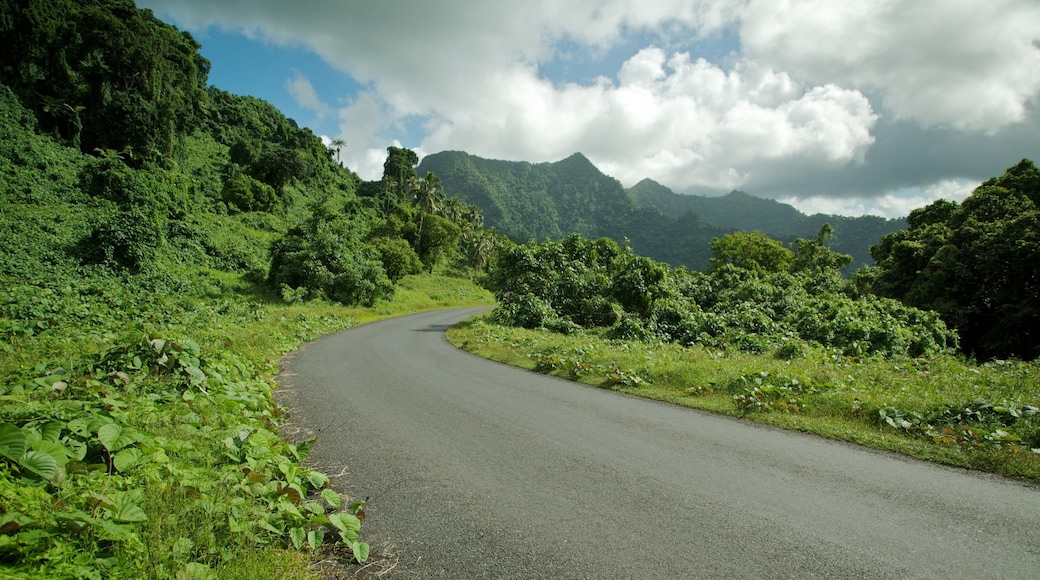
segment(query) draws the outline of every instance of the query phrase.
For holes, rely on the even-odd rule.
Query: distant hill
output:
[[[420,176],[432,171],[440,178],[447,194],[480,207],[488,225],[519,241],[557,239],[574,232],[590,237],[608,237],[620,241],[628,239],[636,252],[667,263],[701,269],[708,265],[711,239],[731,232],[759,230],[782,241],[814,237],[824,222],[835,227],[834,249],[853,255],[855,268],[870,263],[869,247],[879,242],[881,235],[906,228],[905,220],[887,220],[875,217],[852,218],[824,215],[807,216],[788,205],[735,191],[723,197],[683,196],[648,178],[627,191],[616,179],[604,174],[580,152],[554,163],[533,163],[484,159],[461,151],[446,151],[426,156],[416,170]]]
[[[420,177],[430,170],[439,177],[447,194],[480,207],[486,224],[518,241],[558,239],[572,233],[579,233],[590,238],[609,237],[618,241],[629,240],[634,251],[661,261],[701,268],[707,265],[710,252],[708,244],[712,238],[726,234],[724,230],[704,224],[691,214],[679,220],[667,218],[655,208],[638,206],[629,196],[619,181],[602,173],[584,155],[576,154],[555,163],[536,163],[490,160],[457,151],[446,151],[425,157],[416,169]]]
[[[853,256],[852,268],[873,263],[868,248],[877,243],[882,235],[905,229],[907,225],[905,218],[891,220],[875,216],[852,217],[824,214],[805,215],[792,206],[768,199],[759,198],[738,190],[721,197],[710,197],[678,194],[651,179],[644,179],[627,191],[633,200],[639,207],[654,207],[666,216],[677,218],[692,211],[705,223],[731,231],[741,230],[748,231],[758,230],[782,241],[813,237],[825,222],[836,228],[832,246],[836,250]]]

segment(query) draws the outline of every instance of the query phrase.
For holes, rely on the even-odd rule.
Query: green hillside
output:
[[[886,377],[872,382],[899,395],[878,405],[874,419],[926,438],[944,426],[959,430],[968,403],[984,425],[956,435],[956,444],[991,445],[1032,457],[1040,446],[1035,390],[1015,391],[1036,376],[1033,366],[1003,359],[1039,356],[1040,172],[1026,159],[981,187],[961,205],[939,202],[911,213],[906,230],[898,222],[794,215],[787,206],[735,193],[691,210],[680,205],[691,200],[645,184],[633,195],[578,153],[560,162],[535,164],[486,160],[455,151],[424,158],[407,149],[389,146],[382,179],[368,182],[334,161],[336,150],[262,99],[235,95],[207,84],[210,67],[194,38],[125,0],[0,0],[0,193],[0,578],[315,578],[312,558],[365,561],[369,550],[360,533],[365,504],[333,491],[326,475],[306,465],[311,440],[289,441],[279,433],[287,417],[275,400],[277,359],[306,340],[381,317],[439,307],[491,303],[498,292],[503,321],[576,334],[604,332],[620,340],[704,347],[714,360],[750,350],[779,361],[818,355],[836,366],[871,356],[906,376],[930,372],[925,356],[945,358],[956,343],[965,355],[994,360],[988,407],[978,405],[977,373],[956,370],[956,398],[903,402],[915,393]],[[817,226],[825,219],[832,224],[836,249],[874,244],[878,264],[850,278],[838,274],[849,258],[829,247],[831,230]],[[733,229],[768,229],[794,245]],[[843,366],[817,390],[854,371]],[[756,223],[752,214],[792,217]],[[878,238],[881,226],[900,230]]]
[[[489,225],[518,240],[558,239],[570,233],[628,241],[637,252],[671,264],[705,269],[710,257],[709,245],[712,239],[736,231],[759,231],[785,242],[814,237],[825,222],[835,229],[831,247],[854,258],[846,273],[872,262],[869,250],[884,235],[906,228],[905,220],[888,220],[872,216],[854,218],[819,214],[808,217],[789,205],[735,191],[722,197],[680,195],[647,178],[626,191],[617,180],[603,174],[583,155],[577,154],[558,162],[537,164],[483,159],[457,150],[425,156],[418,168],[420,174],[430,170],[439,176],[449,194],[481,208]]]
[[[708,264],[710,239],[725,234],[724,230],[704,224],[694,216],[685,216],[679,220],[665,219],[656,209],[636,206],[618,181],[602,173],[584,155],[576,154],[558,162],[537,164],[484,159],[460,151],[446,151],[425,157],[416,169],[420,175],[431,171],[439,177],[448,194],[480,208],[488,225],[518,241],[558,239],[573,232],[591,238],[608,237],[620,242],[627,239],[635,252],[673,264],[701,268]]]
[[[650,179],[645,179],[628,190],[629,194],[638,206],[658,208],[664,215],[677,218],[691,211],[707,223],[731,231],[760,231],[780,240],[791,241],[797,238],[810,238],[823,224],[828,223],[836,230],[831,243],[834,249],[853,256],[852,269],[873,263],[869,248],[877,243],[883,235],[906,229],[906,218],[888,220],[877,216],[852,217],[822,214],[806,215],[789,205],[772,200],[761,198],[736,190],[724,196],[714,197],[676,194],[668,188]]]
[[[467,276],[480,268],[496,245],[475,208],[445,198],[436,179],[415,179],[414,163],[394,164],[402,150],[387,151],[392,178],[368,183],[333,161],[334,151],[267,102],[206,86],[210,66],[193,38],[126,0],[0,2],[0,175],[0,578],[306,578],[311,552],[337,543],[340,557],[365,561],[369,547],[358,537],[364,507],[330,489],[328,477],[304,464],[311,441],[287,441],[278,432],[285,418],[273,394],[277,358],[306,339],[394,313],[491,301]]]

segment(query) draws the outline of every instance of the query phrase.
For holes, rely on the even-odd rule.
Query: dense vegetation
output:
[[[618,181],[603,174],[584,156],[577,154],[556,163],[532,163],[489,160],[450,150],[425,157],[418,169],[434,171],[453,195],[482,209],[488,224],[518,241],[558,239],[575,232],[589,238],[608,237],[621,244],[626,239],[636,253],[664,262],[700,270],[707,268],[711,256],[709,246],[712,239],[736,231],[759,231],[786,243],[813,236],[827,222],[835,229],[832,244],[836,250],[854,257],[845,274],[873,261],[868,250],[882,235],[906,228],[905,220],[886,220],[871,216],[856,218],[823,215],[805,216],[790,206],[736,192],[718,198],[680,195],[651,180],[645,180],[626,191]]]
[[[916,307],[935,310],[959,333],[965,352],[983,359],[1016,357],[1030,359],[1040,356],[1040,172],[1030,160],[1023,160],[998,177],[985,181],[962,205],[942,200],[910,213],[908,230],[887,235],[872,250],[878,266],[864,271],[860,278],[865,287],[881,295],[894,297]]]
[[[0,3],[0,166],[0,576],[14,578],[305,577],[309,556],[294,549],[319,549],[335,539],[358,561],[365,561],[369,547],[359,538],[364,506],[331,490],[326,476],[303,465],[311,441],[283,441],[277,430],[284,419],[272,392],[276,358],[303,340],[374,316],[490,299],[464,279],[444,278],[442,272],[466,274],[484,265],[498,243],[474,207],[446,198],[435,175],[418,178],[406,150],[389,149],[386,179],[367,184],[332,160],[333,150],[264,101],[205,86],[209,67],[193,38],[123,0],[4,2]]]
[[[691,212],[708,224],[725,229],[727,233],[735,231],[760,231],[787,244],[799,238],[810,238],[825,224],[829,224],[835,232],[830,244],[836,251],[851,255],[853,259],[843,270],[846,274],[873,262],[869,249],[883,235],[906,229],[906,220],[901,218],[888,220],[875,216],[852,217],[820,214],[807,216],[789,205],[772,200],[755,197],[740,191],[734,191],[722,197],[710,197],[677,194],[652,180],[645,179],[627,190],[637,205],[657,208],[663,215],[678,219]]]
[[[305,466],[310,441],[285,441],[277,432],[284,419],[274,398],[275,359],[303,340],[375,317],[433,307],[491,301],[465,278],[479,274],[498,299],[495,322],[473,325],[474,343],[527,347],[540,370],[638,391],[656,385],[682,385],[661,398],[735,402],[739,412],[786,411],[785,417],[857,415],[869,425],[966,451],[974,458],[950,461],[1036,478],[1038,389],[1034,364],[995,360],[978,366],[949,355],[959,342],[976,357],[1036,356],[1037,169],[1026,161],[985,185],[962,205],[938,203],[912,214],[908,230],[885,237],[874,251],[878,264],[850,281],[840,274],[851,259],[827,245],[842,233],[822,226],[786,244],[756,231],[733,233],[703,222],[692,212],[664,219],[656,207],[638,207],[632,197],[578,154],[557,164],[510,164],[451,154],[443,173],[424,171],[413,151],[390,146],[382,179],[368,183],[333,161],[334,150],[264,101],[207,86],[208,65],[193,38],[123,0],[0,0],[0,232],[0,571],[11,578],[308,577],[306,552],[336,541],[361,562],[369,550],[359,535],[365,504],[332,491],[325,475]],[[517,245],[486,229],[481,208],[505,233],[547,241]],[[550,339],[526,329],[558,330]],[[1017,454],[1014,468],[999,454]]]
[[[956,336],[937,315],[869,294],[859,295],[839,270],[851,260],[824,245],[830,230],[825,227],[814,240],[796,240],[794,252],[760,233],[736,233],[714,240],[712,264],[707,273],[675,268],[642,257],[606,238],[591,242],[575,234],[561,241],[510,247],[500,252],[483,284],[494,293],[499,304],[492,319],[503,324],[568,332],[584,328],[605,327],[607,336],[618,339],[658,340],[759,353],[775,350],[792,357],[812,347],[822,347],[847,356],[881,356],[903,358],[940,355],[956,348]]]

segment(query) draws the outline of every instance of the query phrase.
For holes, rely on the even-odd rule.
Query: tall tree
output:
[[[346,146],[346,142],[341,138],[336,138],[331,141],[331,146],[336,150],[336,155],[337,163],[341,163],[340,158],[341,149]]]
[[[419,161],[416,153],[409,149],[391,146],[387,148],[388,155],[384,165],[383,181],[385,189],[391,182],[395,185],[392,189],[396,197],[395,202],[405,200],[410,186],[417,177],[415,167]]]
[[[427,214],[433,215],[437,213],[443,202],[445,197],[440,181],[433,172],[428,172],[423,179],[414,179],[411,185],[414,197],[414,200],[420,211],[420,221],[418,233],[420,248],[422,245],[422,234],[424,221]]]
[[[129,153],[126,158],[137,165],[151,160],[169,166],[179,133],[187,133],[202,123],[206,108],[206,84],[210,63],[198,53],[200,46],[189,34],[157,20],[149,10],[138,10],[132,0],[0,0],[0,64],[3,79],[37,115],[42,129],[87,152],[111,150]]]
[[[910,305],[939,312],[947,324],[959,330],[963,350],[980,358],[1017,356],[1032,359],[1040,355],[1040,172],[1030,160],[1023,160],[1000,175],[981,184],[961,205],[941,200],[909,214],[908,230],[884,236],[870,251],[878,265],[858,278],[860,283],[879,294],[896,298]]]

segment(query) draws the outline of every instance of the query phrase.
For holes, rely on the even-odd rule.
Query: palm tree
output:
[[[343,147],[345,147],[346,143],[342,138],[336,138],[331,141],[331,146],[336,150],[337,161],[342,167],[342,163],[340,161],[340,152]]]
[[[424,216],[428,213],[433,214],[439,213],[440,205],[445,199],[442,186],[439,179],[432,172],[428,172],[424,179],[416,179],[411,183],[416,204],[420,207],[420,223],[418,233],[418,237],[421,246],[421,239],[424,220]]]

